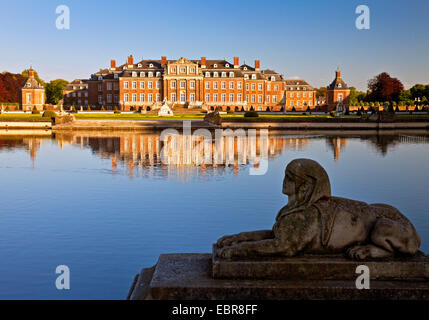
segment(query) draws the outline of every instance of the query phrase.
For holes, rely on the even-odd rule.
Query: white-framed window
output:
[[[191,102],[195,102],[195,95],[196,94],[192,93],[190,95],[190,100]]]
[[[116,82],[114,84],[114,90],[119,90],[119,84],[120,83]]]
[[[263,90],[263,88],[262,84],[258,84],[258,90],[261,91]]]
[[[114,79],[118,79],[118,74],[114,74]]]
[[[213,84],[213,88],[216,89],[218,89],[218,83],[216,80]]]
[[[132,77],[137,77],[137,72],[132,72]]]
[[[246,102],[249,102],[249,95],[246,95]]]
[[[206,82],[205,84],[205,88],[208,89],[210,89],[210,82]]]
[[[247,67],[244,67],[243,70],[247,70]]]
[[[297,104],[297,106],[300,106],[300,101],[298,99]]]
[[[275,81],[275,76],[271,76],[271,81]]]
[[[274,87],[274,91],[278,91],[278,85],[275,85]]]
[[[290,106],[293,106],[294,104],[293,100],[290,100]]]
[[[103,103],[103,100],[102,95],[99,95],[98,98],[98,103],[101,104]]]
[[[176,102],[176,95],[177,94],[173,93],[171,95],[171,100],[172,102]]]
[[[306,93],[305,92],[302,94],[303,98],[306,98]]]
[[[153,72],[148,72],[148,77],[153,77]]]
[[[140,102],[144,102],[145,100],[145,96],[142,92],[140,95]]]
[[[252,74],[252,79],[256,79],[256,74]]]
[[[141,68],[142,66],[141,62],[140,64],[139,62],[138,67]]]
[[[256,85],[255,84],[251,84],[251,90],[254,91],[256,90]]]
[[[258,95],[258,103],[262,103],[262,95]]]
[[[132,101],[135,102],[137,101],[137,94],[133,93],[135,94],[132,94]]]
[[[137,87],[137,83],[138,82],[134,81],[132,83],[132,89],[136,89]]]
[[[190,81],[190,87],[191,89],[195,89],[195,81]]]
[[[271,85],[269,84],[267,84],[267,91],[270,91],[271,89]]]
[[[191,73],[195,73],[195,68],[191,68],[190,71]]]
[[[222,94],[221,96],[221,100],[222,102],[226,102],[226,94]]]
[[[205,72],[205,77],[210,77],[210,72]]]
[[[231,81],[229,83],[229,89],[234,89],[234,83],[235,82]]]
[[[294,97],[294,93],[290,92],[290,98],[293,98]]]
[[[245,79],[249,79],[249,75],[247,74],[245,74],[244,77]]]
[[[229,72],[229,77],[234,77],[234,72]]]
[[[205,96],[205,100],[206,102],[210,102],[210,94],[206,94]]]
[[[119,98],[118,94],[115,94],[114,97],[114,103],[118,103],[119,102]]]
[[[214,64],[213,67],[216,68],[217,68],[217,64]]]
[[[156,81],[156,88],[159,89],[160,89],[161,83],[160,81]]]
[[[112,90],[112,83],[111,82],[107,82],[107,90],[110,90],[108,91]]]
[[[173,73],[177,72],[176,71],[176,68],[172,68],[171,71]]]
[[[145,84],[144,81],[140,81],[140,89],[144,89],[145,88]]]
[[[251,95],[251,102],[254,103],[255,101],[255,95]]]
[[[222,77],[226,77],[226,72],[222,72],[221,75]]]
[[[153,83],[154,82],[150,81],[148,83],[148,89],[153,89]]]
[[[85,92],[84,95],[86,97],[88,97],[88,92]]]
[[[242,89],[242,82],[240,81],[241,82],[237,82],[237,87],[238,89]]]
[[[228,63],[224,66],[228,68],[229,68],[230,65]]]
[[[234,102],[234,94],[229,94],[229,102]]]
[[[101,92],[102,90],[102,84],[98,84],[98,91]]]
[[[309,96],[310,99],[312,97],[312,93],[310,91]]]
[[[337,96],[337,98],[338,102],[344,101],[343,100],[343,94],[341,93],[340,92]]]
[[[151,68],[154,66],[151,62],[149,65],[150,69]]]
[[[159,102],[161,101],[161,98],[159,93],[157,93],[156,96],[156,101]]]
[[[213,96],[213,100],[214,102],[218,102],[218,94],[214,94]]]
[[[125,94],[124,95],[124,102],[128,102],[129,100],[129,94],[127,93]]]
[[[297,98],[300,98],[300,94],[299,91],[296,95]]]
[[[148,94],[148,102],[153,102],[153,94]]]
[[[181,103],[185,103],[186,101],[186,94],[185,93],[181,93],[180,96],[180,101]]]
[[[218,72],[214,72],[213,75],[214,77],[218,77]]]
[[[78,92],[78,97],[81,97],[81,92]]]
[[[124,89],[128,89],[129,88],[129,84],[128,81],[125,81],[124,84]]]
[[[72,97],[76,97],[76,93],[74,91],[72,95],[74,96]],[[99,91],[101,91],[100,89]]]
[[[246,83],[246,91],[250,90],[249,89],[249,85],[250,84]]]
[[[269,103],[270,103],[270,97],[268,94],[266,97],[266,102]]]
[[[145,72],[140,72],[140,77],[145,77]]]
[[[277,103],[277,96],[272,96],[272,101],[273,103]]]
[[[26,102],[27,104],[31,104],[31,93],[26,93]]]
[[[156,77],[161,77],[161,72],[156,72]]]
[[[339,88],[343,87],[342,86],[341,83],[338,83],[337,86]]]
[[[181,73],[186,73],[186,68],[181,68]]]
[[[221,83],[221,89],[226,89],[226,83],[227,82],[223,81]]]
[[[103,78],[104,77],[100,76],[98,78],[99,81],[103,80]]]
[[[237,97],[237,101],[240,102],[242,101],[242,94],[238,94]]]
[[[310,106],[312,106],[312,101],[310,99],[308,102],[309,107]]]
[[[175,89],[176,87],[176,82],[175,81],[171,81],[171,85],[170,85],[172,89]]]
[[[186,88],[186,81],[181,81],[180,84],[180,88],[182,89]]]

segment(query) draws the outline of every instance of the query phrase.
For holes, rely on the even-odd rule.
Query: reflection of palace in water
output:
[[[136,171],[143,168],[158,168],[161,175],[178,174],[183,176],[196,174],[205,174],[207,170],[228,170],[232,169],[234,174],[249,166],[259,167],[263,159],[271,159],[277,157],[285,150],[300,151],[307,147],[312,140],[325,140],[327,146],[333,153],[333,157],[337,161],[351,139],[357,139],[365,141],[383,155],[390,149],[401,143],[429,143],[429,137],[425,135],[382,135],[370,134],[364,135],[354,134],[338,136],[329,136],[321,134],[305,135],[268,134],[264,135],[259,132],[255,135],[228,135],[224,133],[219,139],[215,139],[215,135],[207,137],[193,135],[173,134],[162,140],[160,132],[146,133],[124,132],[105,133],[93,132],[70,132],[55,134],[56,141],[61,148],[67,145],[89,148],[99,157],[111,161],[112,172],[115,173],[120,165],[126,168],[131,177]],[[33,162],[44,139],[51,138],[51,134],[38,136],[24,135],[5,135],[0,133],[0,151],[23,148],[28,151]]]
[[[170,135],[163,141],[159,133],[144,134],[134,133],[116,133],[112,136],[102,136],[71,134],[57,134],[56,138],[60,147],[69,143],[83,147],[90,147],[92,151],[100,157],[106,159],[111,159],[112,169],[115,173],[119,162],[124,164],[131,175],[136,168],[157,166],[173,168],[199,167],[202,173],[209,168],[232,167],[235,175],[245,165],[251,165],[255,168],[259,167],[261,159],[268,159],[276,157],[285,149],[300,150],[309,143],[309,139],[283,136],[271,136],[258,134],[254,136],[233,136],[223,135],[218,139],[192,135]]]

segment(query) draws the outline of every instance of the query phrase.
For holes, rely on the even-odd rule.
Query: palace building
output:
[[[192,108],[202,108],[207,110],[236,111],[250,110],[261,111],[283,111],[287,100],[285,96],[286,83],[283,76],[272,70],[261,70],[260,61],[256,59],[253,66],[245,64],[239,65],[239,57],[234,57],[233,63],[224,60],[208,60],[205,56],[198,60],[190,60],[183,57],[177,60],[169,60],[164,56],[159,60],[146,59],[135,62],[133,56],[128,56],[126,63],[118,66],[115,60],[111,60],[109,69],[101,69],[95,73],[87,80],[74,80],[64,92],[64,98],[65,104],[88,105],[95,109],[99,109],[103,106],[107,111],[117,107],[124,111],[133,110],[152,110],[154,106],[159,105],[164,101],[171,105]],[[305,96],[306,103],[314,105],[314,92],[311,97]]]
[[[21,95],[20,99],[21,99],[20,103],[22,110],[27,111],[33,110],[35,108],[38,110],[42,110],[45,103],[45,92],[44,88],[35,78],[34,70],[30,69],[29,72],[29,77],[21,89]]]
[[[337,108],[338,111],[344,111],[348,108],[349,104],[350,89],[348,87],[346,83],[342,80],[341,75],[341,70],[337,69],[335,74],[335,78],[331,84],[327,88],[327,104],[329,108]]]
[[[316,106],[316,91],[306,81],[302,80],[285,80],[285,87],[286,109],[288,111],[294,110],[299,111],[306,111],[308,108],[313,110]]]

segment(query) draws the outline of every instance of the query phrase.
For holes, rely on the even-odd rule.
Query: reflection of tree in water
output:
[[[388,150],[394,148],[399,142],[400,144],[400,139],[398,135],[377,134],[377,135],[370,136],[361,138],[362,140],[366,140],[370,142],[375,148],[378,151],[384,156],[387,154]]]

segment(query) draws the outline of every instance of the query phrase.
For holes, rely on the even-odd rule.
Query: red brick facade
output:
[[[21,94],[20,101],[21,109],[25,111],[30,111],[35,108],[42,111],[45,103],[45,91],[43,86],[35,79],[33,70],[30,70],[28,79],[24,85],[21,90]]]
[[[238,57],[234,57],[234,63],[232,64],[225,60],[209,60],[202,56],[200,60],[189,60],[183,57],[177,60],[169,60],[165,57],[161,57],[161,60],[145,60],[135,63],[131,55],[124,64],[117,67],[115,59],[111,61],[109,69],[100,70],[85,81],[88,87],[87,92],[88,104],[99,110],[102,106],[107,110],[117,107],[123,110],[151,110],[155,104],[161,104],[164,99],[170,104],[188,106],[189,108],[198,107],[208,110],[219,109],[225,111],[237,111],[253,109],[257,111],[277,111],[284,110],[285,102],[285,81],[283,76],[271,70],[260,70],[260,61],[256,59],[254,67],[244,64],[240,66]]]
[[[327,88],[327,104],[330,109],[335,108],[338,106],[341,108],[348,108],[349,104],[349,100],[350,92],[346,83],[342,80],[341,75],[341,71],[337,69],[335,78],[331,84]]]

